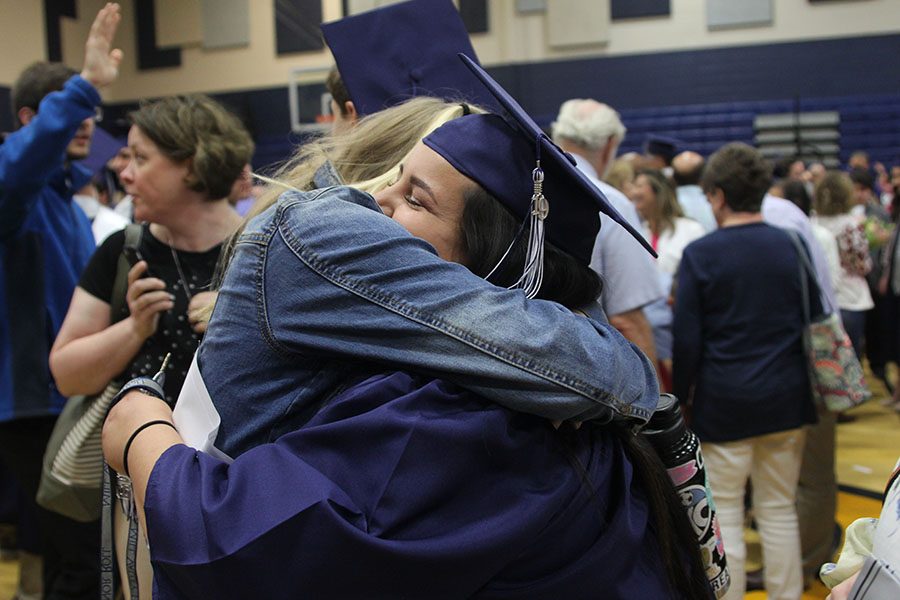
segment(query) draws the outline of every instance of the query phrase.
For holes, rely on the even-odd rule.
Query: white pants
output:
[[[762,544],[765,588],[771,600],[800,600],[803,589],[799,530],[795,501],[805,433],[801,428],[724,443],[704,443],[702,447],[710,485],[717,510],[731,579],[731,587],[723,600],[742,600],[746,583],[745,571],[746,549],[743,536],[745,487],[748,476],[752,483],[752,502]]]

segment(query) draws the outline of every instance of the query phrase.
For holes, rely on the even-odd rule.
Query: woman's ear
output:
[[[707,198],[711,206],[714,215],[717,221],[721,223],[721,219],[727,209],[724,193],[721,188],[715,188],[713,192],[706,192]]]
[[[194,168],[194,160],[192,156],[183,161],[180,166],[185,169],[183,180],[184,184],[191,190],[200,192],[205,190],[203,183],[196,174]]]
[[[354,124],[358,121],[358,115],[357,111],[353,102],[348,100],[344,104],[344,110],[345,118],[349,123]]]

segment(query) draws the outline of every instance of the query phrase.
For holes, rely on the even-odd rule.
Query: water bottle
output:
[[[689,520],[699,541],[701,555],[708,578],[717,598],[721,598],[728,590],[730,583],[730,576],[727,569],[725,553],[712,495],[709,489],[705,468],[698,437],[687,427],[675,397],[670,394],[661,394],[657,408],[643,432],[660,457],[688,514]]]

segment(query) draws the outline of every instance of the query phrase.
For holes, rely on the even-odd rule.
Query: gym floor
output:
[[[889,475],[900,454],[900,415],[880,403],[887,396],[884,387],[870,376],[869,380],[875,396],[871,401],[849,412],[855,417],[854,421],[837,425],[837,474],[841,490],[838,500],[838,520],[844,528],[857,518],[878,516],[880,512],[880,501],[876,499],[881,493]],[[0,554],[0,600],[10,599],[14,596],[18,572],[18,560],[4,560]],[[753,543],[755,532],[748,531],[748,569],[760,564],[759,545]],[[822,600],[829,592],[821,583],[817,583],[803,594],[803,600]],[[763,600],[767,597],[763,591],[746,593],[745,600]]]

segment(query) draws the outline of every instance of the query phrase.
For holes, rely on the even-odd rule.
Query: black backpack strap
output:
[[[833,311],[827,303],[819,282],[817,273],[812,261],[812,255],[811,251],[806,243],[797,231],[783,227],[783,230],[791,240],[797,252],[800,265],[801,279],[801,285],[807,288],[807,276],[813,285],[812,289],[805,291],[804,301],[806,306],[805,313],[811,312],[811,298],[816,297],[820,298],[821,312],[816,315],[811,315],[813,320],[832,313]],[[811,321],[808,317],[805,323],[809,324]]]
[[[127,317],[128,313],[126,298],[128,283],[128,273],[131,267],[123,251],[119,256],[110,305],[111,309],[111,323],[115,323]],[[142,237],[143,229],[142,224],[128,224],[125,229],[125,239],[124,248],[139,249]]]
[[[113,491],[113,486],[122,486],[117,474],[104,462],[103,467],[101,518],[101,600],[114,600],[117,596],[115,588],[115,577],[114,573],[116,561],[114,548],[113,529],[113,504],[116,495]],[[111,302],[111,322],[115,323],[125,318],[128,314],[126,299],[128,283],[128,273],[131,267],[123,252],[119,255]],[[137,519],[130,519],[128,529],[128,538],[125,561],[127,566],[128,584],[132,600],[139,600],[136,572],[134,564],[137,540]],[[128,224],[125,229],[125,240],[123,248],[139,249],[144,227],[140,224]],[[124,489],[120,493],[131,494],[130,489]]]

